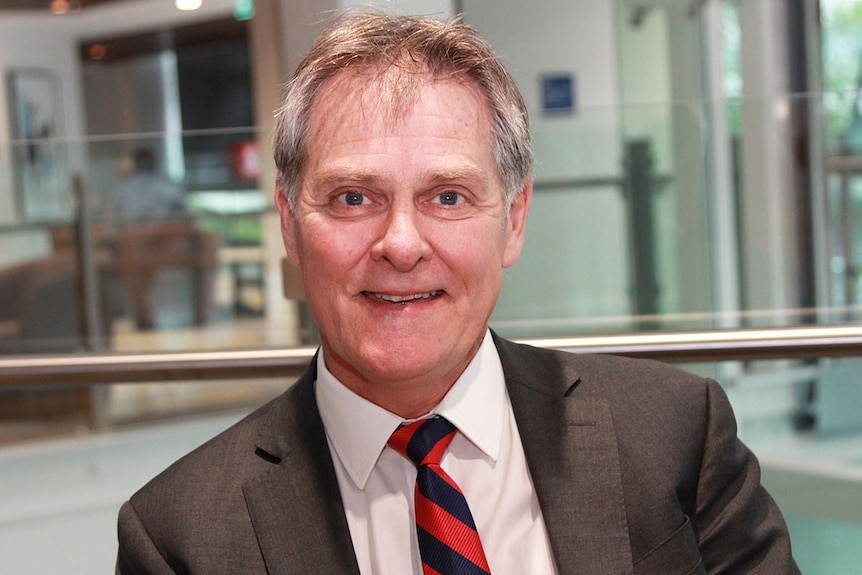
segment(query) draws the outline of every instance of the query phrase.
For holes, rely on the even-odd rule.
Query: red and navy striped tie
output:
[[[414,491],[416,525],[424,575],[488,575],[490,572],[476,527],[465,498],[456,483],[440,466],[440,460],[457,431],[453,424],[443,418],[436,417],[406,424],[394,432],[389,441],[389,445],[413,462],[417,469],[417,477]]]

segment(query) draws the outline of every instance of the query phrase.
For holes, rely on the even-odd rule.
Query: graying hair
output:
[[[441,79],[462,79],[475,84],[487,102],[492,117],[493,147],[496,166],[504,191],[507,209],[522,189],[527,178],[531,176],[533,159],[530,138],[528,113],[522,96],[514,80],[486,41],[472,27],[456,22],[445,22],[426,17],[397,16],[373,12],[345,14],[327,28],[298,66],[293,79],[287,86],[277,117],[273,146],[280,187],[293,210],[300,187],[308,149],[308,134],[311,110],[317,90],[328,80],[342,71],[364,72],[378,70],[382,75],[394,67],[404,73],[400,79],[414,84],[424,78]]]

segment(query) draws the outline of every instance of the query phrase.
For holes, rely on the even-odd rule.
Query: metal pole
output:
[[[99,306],[98,289],[99,280],[97,266],[95,260],[90,220],[88,199],[82,176],[77,173],[73,179],[74,192],[77,204],[77,216],[75,228],[78,258],[78,271],[77,278],[82,340],[87,351],[98,351],[104,349],[104,337]]]

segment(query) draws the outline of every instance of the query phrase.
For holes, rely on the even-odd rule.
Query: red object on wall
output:
[[[231,166],[234,174],[243,179],[254,179],[260,176],[262,167],[259,147],[256,141],[251,140],[249,141],[243,141],[232,145],[230,149]]]

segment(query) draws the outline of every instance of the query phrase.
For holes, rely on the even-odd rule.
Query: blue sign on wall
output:
[[[576,108],[575,85],[575,79],[573,75],[568,73],[555,73],[543,75],[541,79],[541,87],[542,109],[544,113],[573,113]]]

